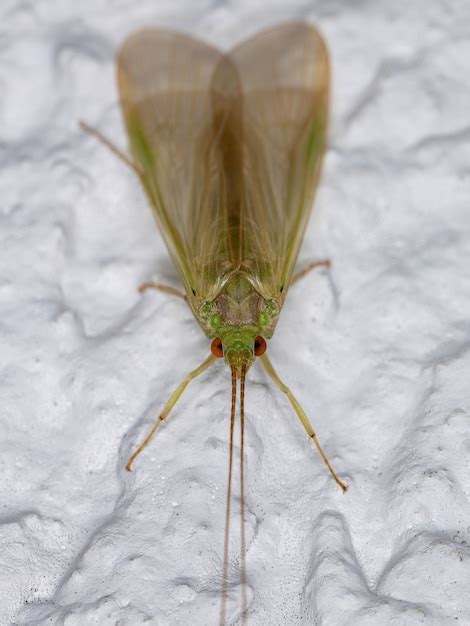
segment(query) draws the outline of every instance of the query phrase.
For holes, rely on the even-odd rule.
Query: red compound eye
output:
[[[211,346],[211,351],[214,356],[218,358],[224,357],[223,356],[223,349],[222,342],[220,338],[216,338],[212,341]]]
[[[258,335],[255,339],[254,348],[254,352],[256,356],[260,356],[264,354],[267,348],[267,344],[264,338]]]

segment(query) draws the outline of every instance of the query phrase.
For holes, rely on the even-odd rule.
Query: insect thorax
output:
[[[208,337],[221,337],[223,341],[225,335],[238,331],[254,336],[261,335],[266,338],[271,338],[278,318],[280,307],[274,298],[265,298],[258,293],[248,279],[240,272],[235,272],[225,284],[222,290],[213,300],[203,302],[200,308],[198,317],[203,329]]]

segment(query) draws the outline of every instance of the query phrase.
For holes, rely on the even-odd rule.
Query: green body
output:
[[[254,360],[254,349],[255,337],[260,336],[269,339],[273,334],[280,310],[280,304],[273,299],[267,299],[261,296],[242,272],[234,272],[227,281],[218,296],[212,302],[205,302],[201,305],[197,316],[207,336],[211,338],[220,337],[224,347],[224,356],[227,363],[238,368],[245,362],[248,367]]]

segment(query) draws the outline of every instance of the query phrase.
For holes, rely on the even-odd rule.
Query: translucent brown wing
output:
[[[251,282],[263,296],[285,298],[313,201],[325,147],[328,112],[329,84],[329,65],[327,49],[321,36],[315,28],[305,23],[287,23],[256,35],[231,52],[230,58],[237,71],[242,87],[242,118],[239,125],[242,129],[244,198],[240,228],[241,266],[251,278]]]
[[[200,301],[214,298],[233,264],[229,257],[227,229],[229,225],[226,211],[227,183],[220,151],[221,137],[228,146],[229,108],[231,101],[213,90],[217,75],[221,88],[238,89],[238,83],[229,70],[230,65],[218,51],[186,35],[154,29],[136,32],[123,44],[118,57],[118,82],[122,107],[134,158],[142,171],[142,182],[151,202],[159,226],[191,303],[196,313]],[[235,163],[232,158],[230,170],[240,172],[239,164]]]
[[[324,148],[328,98],[328,58],[322,39],[314,28],[302,23],[281,26],[259,34],[226,55],[185,35],[159,30],[145,30],[132,35],[124,44],[118,57],[118,78],[121,101],[133,155],[142,170],[142,182],[150,199],[156,218],[195,313],[201,302],[215,297],[232,271],[243,271],[262,295],[284,299],[312,203]]]

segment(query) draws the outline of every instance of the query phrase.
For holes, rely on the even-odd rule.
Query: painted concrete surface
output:
[[[229,375],[222,363],[193,384],[130,475],[123,467],[136,442],[142,438],[172,388],[207,355],[208,344],[184,302],[162,293],[137,294],[136,285],[150,278],[178,284],[137,179],[110,154],[77,128],[82,117],[125,147],[114,77],[114,53],[129,32],[147,24],[182,29],[226,49],[253,32],[284,19],[305,18],[319,25],[329,44],[334,75],[330,145],[316,205],[298,264],[329,257],[332,270],[312,273],[292,289],[269,350],[274,363],[307,410],[334,465],[351,487],[344,496],[328,475],[284,397],[270,385],[259,365],[250,372],[246,397],[247,567],[250,624],[342,626],[470,624],[470,384],[470,116],[470,4],[456,0],[418,1],[170,2],[115,0],[1,0],[0,16],[0,624],[133,625],[148,623],[163,626],[216,624],[219,610],[228,437]],[[239,616],[237,502],[235,498],[228,618],[235,625]]]

